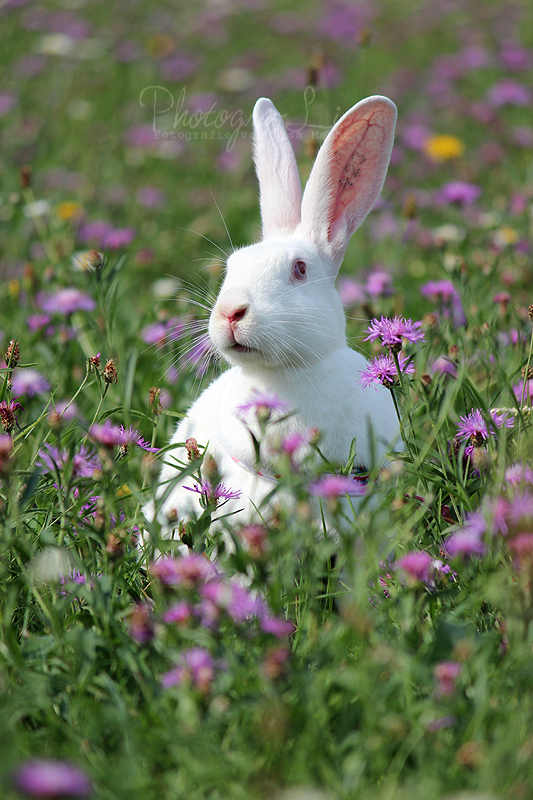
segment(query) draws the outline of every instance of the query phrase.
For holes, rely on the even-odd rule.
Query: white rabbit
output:
[[[296,161],[282,118],[268,98],[258,99],[254,109],[254,160],[259,183],[263,240],[233,252],[227,262],[225,277],[209,321],[210,343],[232,367],[211,383],[191,407],[174,434],[161,472],[155,500],[145,507],[145,516],[151,521],[156,513],[167,535],[176,521],[201,514],[200,495],[184,487],[195,487],[194,477],[178,481],[173,459],[187,463],[184,441],[193,436],[214,457],[225,486],[242,494],[224,504],[219,513],[238,512],[230,519],[245,523],[269,512],[260,505],[276,483],[268,441],[261,449],[261,462],[258,466],[249,428],[254,429],[254,413],[244,417],[240,408],[257,393],[279,397],[294,414],[269,428],[272,439],[316,429],[321,433],[320,448],[330,463],[342,465],[347,461],[352,440],[356,437],[357,465],[369,467],[396,441],[399,426],[388,389],[363,388],[358,384],[366,359],[346,345],[344,312],[334,282],[351,236],[373,207],[382,189],[392,150],[397,107],[386,97],[374,96],[360,101],[337,122],[321,146],[302,197]]]

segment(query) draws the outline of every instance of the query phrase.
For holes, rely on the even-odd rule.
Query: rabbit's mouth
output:
[[[261,352],[255,348],[250,347],[242,344],[236,341],[235,340],[231,347],[231,351],[239,353],[252,353],[250,354]]]

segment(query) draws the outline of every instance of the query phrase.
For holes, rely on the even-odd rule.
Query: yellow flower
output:
[[[509,227],[501,227],[495,232],[494,237],[494,241],[498,246],[503,247],[516,244],[519,239],[519,234],[517,230]]]
[[[429,137],[424,144],[424,152],[433,160],[439,162],[451,159],[457,158],[463,154],[465,149],[464,144],[459,138],[451,135],[442,134]]]
[[[78,218],[83,214],[83,209],[81,205],[73,201],[66,201],[59,204],[56,208],[56,214],[58,218],[65,221]]]

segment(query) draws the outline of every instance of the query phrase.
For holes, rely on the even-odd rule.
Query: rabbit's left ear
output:
[[[322,252],[331,269],[333,276],[338,271],[351,236],[373,207],[381,192],[391,156],[397,112],[394,103],[384,96],[373,96],[359,102],[340,119],[329,133],[319,151],[303,195],[301,230],[305,237],[311,238]]]
[[[295,156],[281,116],[268,98],[261,98],[256,102],[253,113],[254,137],[254,161],[260,189],[260,204],[264,239],[292,233],[300,221],[302,190]]]

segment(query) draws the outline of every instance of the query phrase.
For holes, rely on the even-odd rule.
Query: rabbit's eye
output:
[[[305,262],[301,260],[296,260],[293,264],[292,268],[291,277],[291,281],[301,281],[305,279],[307,267]]]

